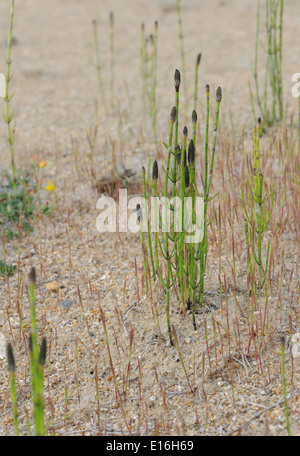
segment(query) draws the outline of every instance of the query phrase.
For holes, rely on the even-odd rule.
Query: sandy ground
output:
[[[53,221],[38,224],[35,233],[21,243],[21,271],[24,277],[32,264],[39,270],[39,297],[43,331],[51,341],[51,363],[46,373],[47,419],[57,434],[107,434],[150,433],[195,435],[204,434],[223,435],[234,431],[257,413],[281,400],[280,357],[265,356],[272,366],[264,378],[254,360],[245,366],[245,360],[238,360],[231,371],[220,358],[195,396],[189,393],[176,352],[166,348],[166,340],[157,341],[152,313],[156,297],[146,310],[143,295],[136,297],[135,258],[142,259],[137,239],[129,235],[119,238],[99,235],[96,230],[96,194],[86,177],[87,129],[95,121],[95,102],[98,108],[98,135],[94,159],[97,177],[107,171],[111,162],[112,150],[127,167],[144,165],[142,157],[155,151],[151,133],[151,123],[143,114],[140,68],[140,26],[145,22],[146,34],[153,33],[154,20],[158,20],[158,129],[160,140],[167,137],[169,113],[174,95],[173,80],[174,69],[181,67],[176,10],[161,6],[165,2],[145,0],[21,0],[16,0],[13,50],[13,105],[17,124],[15,141],[16,159],[24,164],[37,153],[48,162],[44,175],[56,184],[58,212]],[[192,104],[194,64],[198,52],[202,52],[199,80],[199,100],[204,99],[206,82],[214,89],[221,84],[223,91],[221,129],[236,127],[239,136],[241,129],[251,138],[253,123],[248,85],[252,81],[251,72],[255,42],[256,2],[252,0],[212,0],[208,2],[197,0],[182,0],[182,14],[185,40],[188,92]],[[15,307],[17,280],[14,276],[9,283],[12,306],[7,314],[8,298],[7,283],[1,278],[0,329],[6,338],[14,341],[20,365],[19,382],[20,389],[21,429],[26,434],[26,415],[24,406],[30,409],[30,390],[24,343],[19,333],[19,316]],[[286,6],[284,21],[284,59],[283,72],[285,100],[291,111],[298,106],[291,94],[291,75],[299,71],[300,42],[297,38],[300,24],[299,0],[289,0]],[[121,383],[127,367],[130,328],[135,327],[136,349],[134,356],[125,419],[114,398],[114,387],[98,309],[99,299],[112,325],[110,329],[114,356]],[[115,106],[105,114],[98,91],[96,70],[93,66],[93,19],[98,20],[105,93],[108,104],[112,104],[110,87],[109,14],[113,10],[115,17]],[[199,334],[191,333],[191,323],[174,311],[177,329],[186,352],[188,367],[197,379],[203,375],[200,356],[205,350],[204,326],[200,324]],[[241,429],[241,434],[285,434],[284,410],[275,406],[271,410]],[[0,435],[13,434],[9,411],[10,404],[5,371],[1,366],[0,383]],[[8,0],[0,0],[0,72],[5,73],[6,42],[9,8]],[[299,432],[299,372],[294,378],[291,409],[294,434]],[[0,122],[1,167],[9,167],[4,123]],[[210,263],[210,291],[218,295],[217,260]],[[99,425],[94,380],[96,363],[98,367],[101,400]],[[63,287],[57,295],[47,291],[45,283],[57,280]],[[243,368],[236,378],[236,396],[232,399],[232,376],[242,363]],[[17,262],[16,243],[7,247],[9,260]],[[67,298],[77,302],[70,310],[61,309],[59,303]],[[24,291],[25,333],[28,329],[28,297]],[[291,268],[296,266],[298,258],[294,248],[289,245]],[[210,304],[219,308],[220,300],[216,296]],[[300,278],[295,274],[292,283],[295,289]],[[76,152],[71,146],[71,137],[77,141]],[[158,311],[164,327],[164,308]],[[64,404],[67,387],[68,405]],[[262,66],[260,75],[262,82],[264,75]],[[288,321],[284,327],[288,332]]]

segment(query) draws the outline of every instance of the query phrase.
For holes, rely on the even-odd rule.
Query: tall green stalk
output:
[[[13,118],[13,114],[10,109],[10,102],[13,96],[14,95],[10,95],[11,68],[11,64],[12,62],[11,58],[12,38],[13,27],[14,11],[14,0],[12,0],[10,12],[10,24],[8,36],[7,47],[7,57],[6,64],[7,62],[6,81],[6,95],[4,99],[5,104],[4,113],[4,120],[7,125],[7,136],[8,142],[11,161],[11,165],[13,185],[14,191],[17,192],[16,170],[15,166],[14,153],[14,137],[15,127],[12,128],[11,124]]]
[[[254,161],[253,182],[252,187],[248,185],[250,193],[250,214],[247,209],[243,191],[241,188],[244,209],[246,217],[246,225],[245,230],[247,250],[250,246],[251,253],[248,257],[249,272],[255,274],[255,264],[258,268],[258,279],[255,283],[255,291],[261,290],[265,284],[268,268],[270,241],[268,242],[265,265],[263,268],[262,250],[263,236],[264,231],[267,229],[272,214],[274,199],[274,187],[272,191],[267,191],[265,195],[263,195],[263,172],[260,167],[260,139],[261,121],[260,117],[254,130]],[[270,197],[271,201],[270,209],[268,215],[263,206]]]
[[[29,275],[29,291],[31,314],[31,332],[29,340],[30,363],[31,369],[32,396],[33,400],[33,409],[35,429],[35,436],[41,436],[45,435],[44,418],[44,409],[43,386],[43,368],[46,357],[46,340],[43,339],[40,352],[38,348],[37,333],[36,306],[35,294],[36,276],[35,268],[32,268]]]
[[[18,410],[17,405],[16,380],[15,377],[16,366],[12,347],[10,343],[8,343],[7,348],[7,355],[8,369],[10,381],[10,389],[12,405],[12,409],[14,424],[15,432],[16,436],[19,436]]]
[[[222,92],[221,87],[218,87],[216,93],[216,103],[215,122],[213,136],[213,142],[210,160],[210,166],[208,167],[209,160],[208,153],[209,120],[210,112],[210,89],[209,85],[206,85],[207,105],[206,112],[206,126],[205,147],[204,190],[203,229],[203,238],[198,247],[198,257],[200,261],[200,271],[199,294],[198,300],[202,305],[204,301],[204,279],[206,267],[208,242],[207,239],[207,228],[211,222],[207,222],[207,218],[208,202],[215,197],[210,197],[210,190],[212,179],[217,136],[219,123],[219,118],[220,106],[222,99]]]
[[[157,125],[157,106],[156,97],[157,75],[157,57],[158,47],[157,49],[158,43],[158,24],[155,20],[154,41],[153,59],[152,66],[153,64],[152,73],[152,118],[153,130],[156,147],[158,147]]]
[[[107,111],[107,107],[105,93],[102,75],[103,66],[101,62],[100,53],[99,40],[98,33],[97,22],[98,21],[94,20],[92,21],[93,27],[93,34],[94,44],[95,60],[96,58],[95,65],[97,73],[98,83],[98,84],[101,97],[103,106],[105,110],[106,113]]]
[[[115,65],[114,34],[114,15],[112,11],[110,14],[109,22],[110,26],[110,81],[111,101],[112,107],[114,107],[115,99],[115,91],[114,87],[115,73]]]
[[[181,68],[183,76],[184,95],[185,101],[184,105],[185,107],[185,112],[187,108],[188,96],[187,88],[186,67],[185,57],[184,42],[184,38],[182,21],[182,17],[180,4],[180,0],[176,0],[176,5],[178,21],[178,30],[180,46],[181,62]]]
[[[150,228],[150,224],[148,215],[147,198],[146,182],[146,178],[145,173],[146,175],[145,169],[146,168],[142,167],[142,171],[143,191],[143,195],[145,203],[145,215],[147,226],[147,231],[148,237],[147,235],[148,241],[148,245],[150,260],[152,267],[153,280],[155,281],[156,279],[156,273],[154,261],[152,245]]]

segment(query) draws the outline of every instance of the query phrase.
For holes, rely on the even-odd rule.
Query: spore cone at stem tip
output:
[[[175,106],[173,106],[173,107],[170,114],[170,120],[173,122],[177,121],[176,120],[177,111]]]
[[[11,372],[15,372],[16,367],[15,362],[13,351],[12,347],[10,343],[8,343],[7,346],[7,353],[8,371]]]
[[[29,285],[34,286],[36,285],[36,271],[35,267],[32,267],[29,273],[28,278]]]
[[[200,63],[202,54],[200,52],[197,57],[196,61],[197,67]]]
[[[47,342],[45,337],[43,337],[41,343],[39,355],[39,364],[42,366],[44,366],[46,358],[47,348]]]
[[[220,86],[217,88],[216,95],[216,100],[219,104],[222,100],[222,90]]]
[[[174,79],[174,83],[176,92],[178,92],[180,87],[181,79],[180,71],[177,69],[175,70]]]
[[[192,123],[196,124],[195,123],[197,122],[197,112],[194,110],[193,109],[192,116]]]
[[[156,160],[155,160],[153,164],[152,174],[152,178],[153,180],[157,180],[158,178],[158,164]]]

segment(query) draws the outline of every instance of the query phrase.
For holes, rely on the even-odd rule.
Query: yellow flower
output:
[[[45,186],[45,190],[49,191],[50,192],[54,190],[55,189],[55,185],[51,184],[51,182],[52,181],[48,180],[48,184],[46,188]]]
[[[39,164],[39,168],[45,168],[47,166],[47,162],[43,159],[42,159]]]

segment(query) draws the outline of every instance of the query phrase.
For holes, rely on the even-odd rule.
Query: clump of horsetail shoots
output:
[[[260,0],[257,1],[257,16],[256,37],[255,52],[253,70],[253,74],[255,86],[255,94],[253,93],[250,84],[249,87],[254,118],[256,118],[255,112],[255,107],[258,108],[265,124],[271,126],[278,120],[282,121],[284,113],[283,104],[282,54],[283,44],[283,22],[284,0],[266,0],[265,19],[266,43],[264,47],[267,57],[266,56],[265,78],[263,92],[262,94],[259,87],[258,70],[258,50],[260,39],[260,8],[261,10]],[[271,106],[268,104],[271,99]]]
[[[40,436],[45,435],[44,416],[43,380],[43,372],[46,356],[46,339],[43,338],[40,349],[38,348],[37,333],[36,306],[35,292],[36,280],[36,271],[34,267],[32,267],[28,277],[29,293],[31,308],[31,333],[29,339],[30,366],[31,370],[32,397],[33,401],[33,408],[35,431],[35,435]]]
[[[159,199],[160,211],[156,202],[155,210],[150,213],[154,216],[156,225],[161,229],[161,233],[154,229],[154,256],[152,250],[151,234],[149,228],[148,214],[146,217],[148,240],[141,233],[144,256],[144,267],[146,276],[148,256],[152,267],[152,280],[158,277],[165,291],[166,297],[166,305],[167,325],[170,343],[174,345],[170,315],[170,301],[172,287],[180,299],[182,313],[192,307],[194,328],[196,329],[196,305],[204,302],[204,278],[207,256],[207,229],[212,219],[207,221],[208,202],[212,199],[210,192],[214,163],[222,91],[219,86],[216,92],[216,109],[213,142],[210,157],[208,151],[209,119],[209,85],[206,86],[207,100],[206,139],[205,151],[204,184],[203,194],[197,189],[196,176],[196,146],[197,142],[196,135],[197,114],[194,109],[191,116],[192,124],[192,136],[190,140],[187,125],[182,129],[182,138],[179,138],[179,96],[181,81],[181,72],[176,68],[174,76],[175,104],[170,113],[170,121],[169,140],[164,145],[167,151],[166,161],[163,170],[164,183],[161,190],[158,185],[158,179],[159,169],[157,161],[154,161],[152,169],[152,190],[155,201]],[[143,195],[146,200],[147,192],[145,177],[145,171],[143,171]],[[165,270],[162,265],[162,260],[165,260]],[[148,255],[146,251],[146,241],[148,246]],[[170,162],[173,155],[173,163]]]
[[[7,346],[7,355],[8,369],[10,381],[10,390],[12,405],[12,409],[14,424],[15,432],[16,436],[19,436],[18,410],[17,405],[16,380],[15,377],[16,366],[12,347],[10,343],[8,343]]]
[[[250,276],[255,275],[256,267],[258,268],[258,278],[255,282],[255,292],[262,289],[265,283],[267,274],[269,258],[270,241],[268,241],[265,265],[263,265],[262,253],[263,235],[269,224],[272,214],[274,199],[274,186],[272,191],[268,190],[263,196],[263,182],[264,174],[260,167],[260,133],[262,121],[260,117],[254,130],[254,166],[252,187],[248,184],[250,195],[250,211],[246,208],[246,204],[243,191],[241,188],[244,209],[246,217],[245,227],[246,243],[248,251],[248,270]],[[270,204],[269,214],[263,205],[271,198],[271,206]]]

